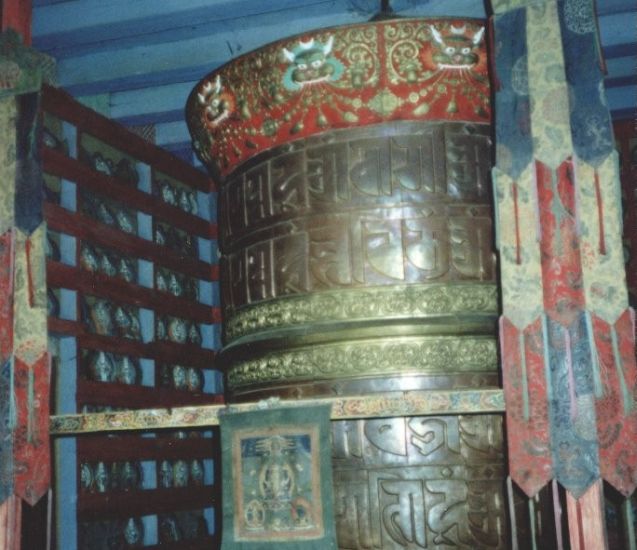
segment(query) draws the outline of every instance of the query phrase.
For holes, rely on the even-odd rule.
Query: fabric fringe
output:
[[[540,211],[540,207],[538,191],[538,183],[537,166],[535,160],[530,164],[532,164],[532,181],[531,185],[532,195],[534,206],[535,221],[536,239],[537,242],[540,243],[542,239],[542,232]]]
[[[617,333],[615,327],[611,325],[610,329],[611,333],[612,344],[614,360],[615,365],[622,395],[624,413],[627,417],[632,412],[634,405],[632,397],[627,386],[623,370],[623,363],[620,352]]]
[[[568,376],[570,408],[571,419],[574,420],[578,414],[574,372],[571,345],[571,339],[569,330],[565,327],[564,332],[564,341],[566,356],[565,358]]]
[[[553,502],[553,506],[555,525],[556,534],[557,550],[563,550],[562,516],[562,510],[559,497],[559,487],[557,482],[554,478],[551,483]]]
[[[520,360],[522,384],[523,411],[524,419],[527,423],[530,419],[529,390],[528,378],[527,371],[525,341],[525,336],[523,331],[519,331],[518,338],[518,342],[520,354]]]
[[[494,170],[492,173],[491,183],[492,185],[493,203],[494,207],[493,209],[494,223],[494,234],[495,246],[496,250],[500,250],[500,210],[498,198],[498,179],[496,175]]]
[[[510,518],[511,536],[511,550],[519,550],[518,536],[517,531],[517,524],[515,508],[514,495],[513,485],[511,476],[507,476],[506,483],[507,487],[508,501],[509,514]]]
[[[581,229],[581,210],[582,212],[580,197],[580,179],[578,173],[578,160],[575,156],[572,161],[573,173],[574,198],[575,208],[575,217],[576,233],[579,238],[582,234]]]
[[[594,389],[594,394],[597,399],[604,397],[604,389],[601,377],[599,357],[595,340],[591,313],[587,310],[585,314],[585,318],[587,330],[587,338],[589,345],[589,350],[591,361]]]

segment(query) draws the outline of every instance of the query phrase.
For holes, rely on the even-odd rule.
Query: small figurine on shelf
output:
[[[194,215],[198,214],[198,206],[196,193],[193,191],[188,191],[186,192],[190,206],[190,213]]]
[[[169,460],[162,460],[159,467],[158,480],[160,488],[171,488],[173,485],[173,467]]]
[[[101,253],[99,256],[99,266],[100,272],[110,277],[114,277],[117,273],[117,269],[111,254],[105,251],[101,251]]]
[[[89,367],[90,376],[93,381],[102,382],[111,382],[114,380],[115,372],[113,361],[110,354],[102,351],[96,351],[94,354],[90,362]]]
[[[48,288],[47,293],[47,312],[48,316],[53,317],[58,317],[60,312],[60,302],[52,288]]]
[[[167,243],[167,236],[165,231],[163,227],[159,225],[156,225],[154,231],[154,242],[159,245],[164,247]]]
[[[142,522],[137,518],[129,518],[126,522],[123,529],[124,540],[129,547],[136,547],[143,546],[144,531]]]
[[[183,234],[183,241],[182,245],[184,250],[188,256],[197,256],[197,251],[196,242],[195,238],[188,234]]]
[[[172,377],[173,387],[178,390],[186,390],[188,386],[187,373],[187,368],[181,365],[174,365],[172,368]]]
[[[136,186],[139,181],[139,177],[138,173],[132,164],[130,160],[126,158],[122,158],[117,164],[114,171],[114,176],[126,182]]]
[[[183,344],[187,342],[188,336],[188,329],[186,321],[182,319],[174,317],[170,317],[168,322],[167,331],[167,336],[170,341]]]
[[[137,230],[136,221],[135,223],[134,215],[127,209],[123,207],[118,206],[113,208],[115,218],[117,227],[122,231],[129,234],[135,234]]]
[[[60,249],[57,243],[50,232],[47,232],[47,236],[45,244],[46,245],[45,254],[46,258],[53,261],[60,261],[61,257]]]
[[[185,460],[176,460],[173,464],[173,481],[174,487],[185,487],[188,485],[189,477],[189,468],[188,464]]]
[[[61,152],[66,152],[67,147],[65,143],[57,137],[53,131],[52,131],[45,126],[42,129],[42,141],[45,146],[49,148],[55,149]]]
[[[100,259],[95,249],[89,243],[83,242],[80,249],[80,253],[79,262],[81,267],[86,270],[91,272],[95,272],[99,269]]]
[[[188,330],[188,341],[192,344],[200,346],[202,342],[202,338],[201,333],[199,327],[196,323],[190,323]]]
[[[176,518],[173,514],[167,514],[159,517],[159,537],[160,543],[167,543],[181,541],[182,539],[181,531]]]
[[[114,317],[118,332],[119,335],[125,338],[138,340],[141,334],[141,330],[138,318],[136,313],[130,309],[123,306],[116,306]]]
[[[126,309],[122,306],[116,306],[114,316],[115,324],[118,330],[118,335],[124,337],[129,338],[132,321],[131,317]]]
[[[110,490],[111,484],[110,474],[106,465],[104,462],[101,461],[96,464],[94,477],[95,483],[95,488],[97,492],[102,493],[108,492]]]
[[[110,206],[101,200],[95,207],[95,216],[99,222],[103,223],[110,226],[114,226],[116,224],[116,220]]]
[[[123,356],[117,361],[116,379],[118,382],[130,385],[138,383],[139,373],[139,368],[133,359],[127,356]]]
[[[163,202],[175,206],[177,205],[177,201],[173,187],[166,182],[162,181],[157,183],[160,191],[160,195]]]
[[[155,272],[155,286],[156,290],[160,291],[164,291],[164,292],[168,290],[168,282],[163,270],[157,269]]]
[[[139,462],[125,461],[120,465],[119,472],[119,489],[126,491],[138,489],[141,485],[142,481],[142,472]]]
[[[194,392],[201,392],[203,388],[204,384],[204,380],[203,375],[200,369],[193,367],[189,367],[186,374],[187,380],[187,387],[189,391]]]
[[[117,268],[118,268],[117,273],[119,277],[129,283],[135,283],[137,279],[137,274],[135,266],[133,260],[121,257],[119,260]]]
[[[204,537],[209,535],[209,530],[207,522],[204,516],[202,514],[198,519],[197,525],[196,538]]]
[[[164,319],[160,317],[159,316],[156,320],[156,339],[159,341],[166,340],[167,334],[166,328],[166,324]]]
[[[168,278],[168,289],[170,293],[177,297],[181,297],[183,294],[183,287],[176,274],[171,272]]]
[[[111,159],[106,158],[99,152],[95,152],[92,157],[92,165],[95,171],[102,173],[109,176],[113,176],[113,163]]]
[[[112,315],[113,314],[111,305],[107,300],[101,299],[96,299],[94,303],[90,306],[89,317],[89,321],[94,333],[101,335],[113,335],[114,331]]]
[[[204,483],[204,470],[202,461],[197,459],[193,459],[190,464],[190,478],[194,486],[202,486]]]
[[[189,278],[185,278],[185,291],[184,295],[189,299],[197,301],[199,293],[197,280]]]
[[[93,490],[93,486],[94,482],[93,472],[90,464],[86,463],[82,463],[80,466],[80,484],[82,492],[89,492]]]
[[[188,194],[186,190],[183,189],[178,192],[178,203],[179,207],[187,213],[191,213],[191,203]]]

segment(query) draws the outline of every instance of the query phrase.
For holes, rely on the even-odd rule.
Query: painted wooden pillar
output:
[[[637,453],[633,452],[637,434],[636,402],[637,374],[634,351],[634,314],[628,305],[621,239],[621,212],[617,156],[614,150],[610,117],[606,103],[592,0],[492,0],[496,89],[496,166],[493,173],[503,300],[500,334],[507,413],[510,472],[514,481],[531,497],[550,480],[554,478],[568,490],[571,545],[581,549],[605,548],[601,478],[628,496],[637,483]]]
[[[47,349],[47,294],[45,276],[45,249],[46,229],[42,215],[43,191],[39,157],[38,125],[39,113],[39,93],[42,81],[54,66],[51,60],[23,45],[17,33],[13,30],[0,34],[0,165],[0,550],[18,550],[20,543],[21,500],[33,505],[48,490],[50,475],[48,424],[49,408],[49,357]]]

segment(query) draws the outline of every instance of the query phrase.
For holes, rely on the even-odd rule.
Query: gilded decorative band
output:
[[[496,316],[498,311],[498,296],[496,284],[487,283],[459,283],[457,284],[405,285],[349,290],[338,290],[291,296],[257,304],[226,313],[225,335],[228,343],[256,332],[317,323],[346,321],[352,323],[382,319],[420,319],[430,317],[465,315],[481,315]]]
[[[284,381],[291,383],[295,381],[365,377],[376,375],[393,376],[408,374],[451,372],[487,372],[497,370],[497,347],[494,337],[425,336],[421,337],[391,338],[354,341],[289,349],[266,354],[256,358],[239,361],[227,367],[227,380],[230,391],[242,387]]]

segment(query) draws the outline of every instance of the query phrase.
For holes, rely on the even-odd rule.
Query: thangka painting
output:
[[[223,479],[223,550],[279,549],[320,550],[337,549],[331,499],[331,467],[329,435],[330,407],[289,407],[254,412],[227,414],[220,419],[222,443]]]

